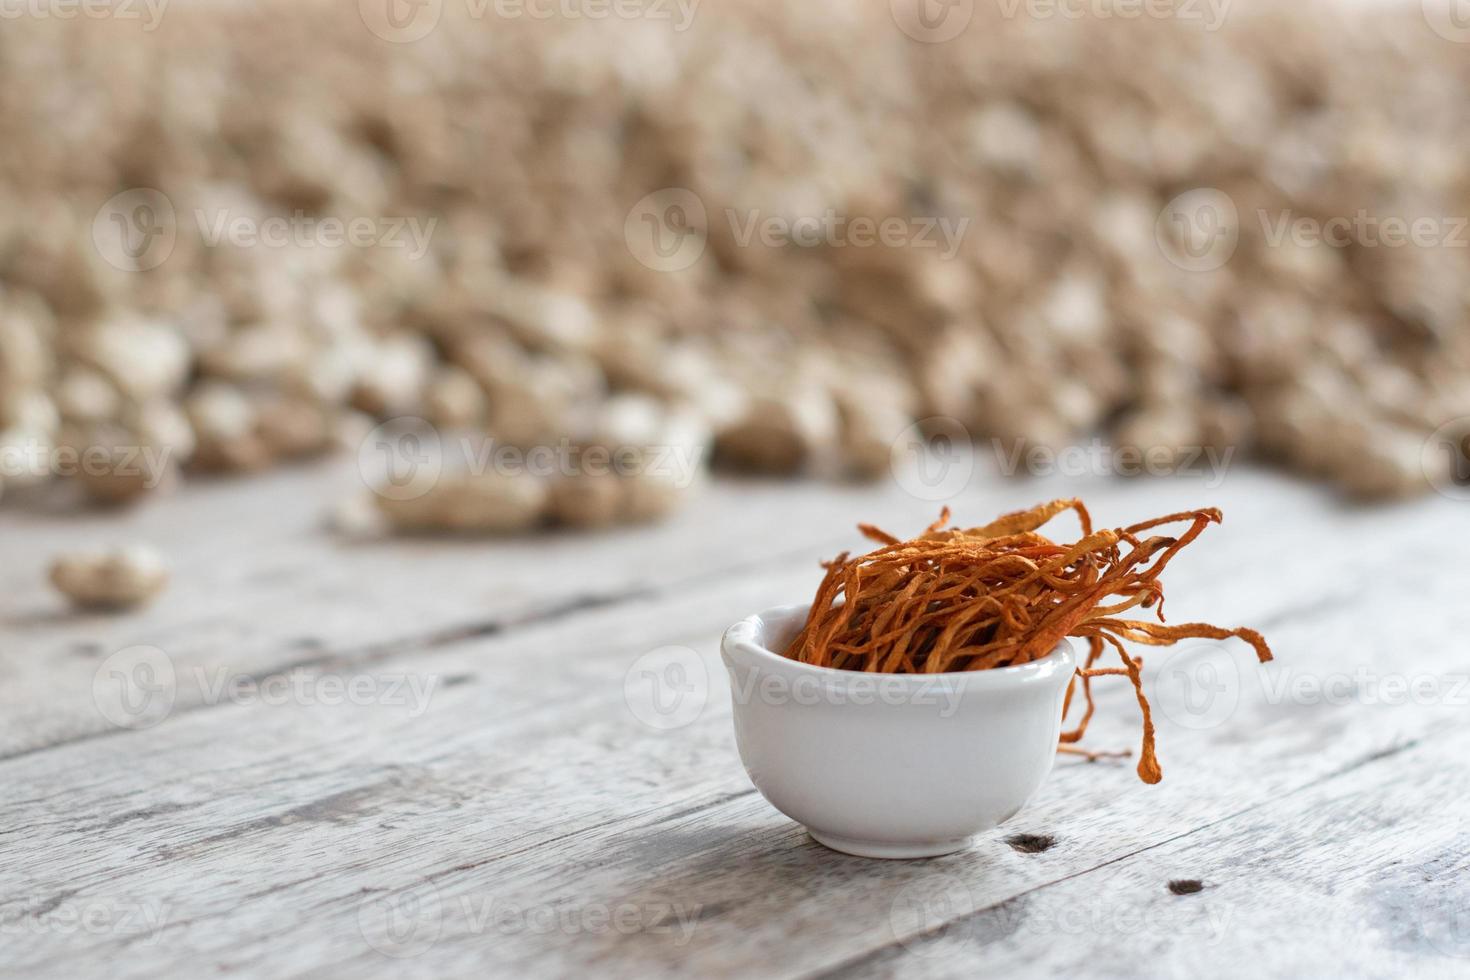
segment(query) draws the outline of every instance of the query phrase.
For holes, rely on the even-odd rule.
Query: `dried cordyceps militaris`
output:
[[[1247,628],[1225,629],[1202,623],[1164,625],[1161,573],[1173,557],[1222,515],[1215,508],[1177,513],[1117,529],[1093,531],[1091,517],[1079,499],[1060,499],[971,529],[946,529],[948,510],[918,538],[903,540],[866,524],[859,529],[884,546],[851,560],[846,552],[824,565],[827,570],[802,629],[784,655],[816,666],[884,673],[932,673],[989,669],[1024,664],[1047,656],[1065,636],[1087,639],[1090,650],[1066,696],[1064,719],[1079,678],[1087,707],[1076,727],[1062,734],[1063,751],[1082,738],[1093,713],[1091,678],[1106,675],[1128,676],[1136,691],[1144,726],[1138,773],[1147,784],[1163,777],[1155,754],[1153,722],[1141,682],[1141,657],[1129,655],[1121,640],[1165,646],[1185,638],[1240,638],[1252,646],[1263,663],[1273,657],[1262,635]],[[1036,532],[1039,527],[1068,508],[1077,512],[1084,536],[1072,544],[1060,544]],[[1157,608],[1159,622],[1119,618],[1133,607]],[[1107,645],[1118,651],[1122,667],[1097,667]],[[1188,523],[1178,536],[1145,533],[1166,525]]]

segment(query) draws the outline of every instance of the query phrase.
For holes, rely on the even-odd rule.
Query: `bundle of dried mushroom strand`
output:
[[[1224,639],[1235,637],[1249,643],[1262,663],[1273,657],[1262,635],[1247,628],[1226,629],[1202,623],[1164,625],[1162,573],[1168,562],[1222,515],[1214,508],[1176,513],[1115,529],[1093,530],[1091,517],[1080,499],[1061,499],[1002,517],[982,527],[946,530],[949,508],[922,535],[906,541],[866,524],[859,529],[883,546],[851,560],[846,552],[824,565],[827,570],[804,625],[784,654],[800,662],[842,669],[890,673],[932,673],[989,669],[1024,664],[1048,656],[1065,636],[1087,639],[1090,651],[1067,691],[1062,717],[1066,719],[1079,681],[1087,706],[1075,727],[1061,734],[1062,752],[1082,738],[1095,710],[1090,683],[1094,677],[1116,675],[1130,678],[1143,714],[1143,735],[1137,774],[1149,784],[1163,777],[1156,757],[1154,725],[1141,680],[1142,657],[1129,654],[1122,640],[1163,647],[1185,638]],[[1083,536],[1075,543],[1060,544],[1036,532],[1049,520],[1069,508],[1079,515]],[[1159,622],[1119,618],[1134,607],[1155,608]],[[1166,525],[1187,522],[1188,528],[1176,536],[1144,533]],[[1121,667],[1097,666],[1108,645],[1118,652]]]

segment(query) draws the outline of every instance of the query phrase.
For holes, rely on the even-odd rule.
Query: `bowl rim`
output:
[[[894,673],[855,671],[802,663],[772,651],[756,640],[767,623],[806,615],[811,603],[795,603],[766,608],[739,621],[726,629],[721,641],[722,658],[730,668],[741,664],[772,669],[794,677],[807,676],[831,685],[872,684],[880,680],[886,685],[894,684],[927,687],[937,684],[943,689],[990,690],[1049,680],[1059,669],[1073,675],[1076,663],[1076,649],[1069,637],[1063,637],[1048,655],[1024,664],[980,670],[927,673]]]

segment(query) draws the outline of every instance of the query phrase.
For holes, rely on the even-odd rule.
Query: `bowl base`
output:
[[[807,831],[814,840],[830,849],[860,857],[886,859],[912,859],[939,856],[965,849],[972,843],[973,837],[964,837],[947,840],[905,843],[865,840],[824,833],[808,827]]]

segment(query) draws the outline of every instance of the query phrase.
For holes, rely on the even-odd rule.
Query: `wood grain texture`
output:
[[[810,593],[820,558],[854,544],[853,521],[874,518],[901,531],[929,521],[936,505],[890,490],[740,483],[720,485],[672,524],[601,537],[344,545],[316,529],[316,510],[351,478],[329,467],[189,490],[169,506],[126,516],[129,535],[154,539],[177,561],[178,580],[162,604],[135,617],[72,619],[34,581],[48,551],[113,525],[3,517],[0,532],[26,556],[0,572],[7,598],[0,695],[4,820],[0,822],[0,969],[27,975],[137,977],[224,971],[251,976],[663,975],[1238,975],[1462,975],[1470,962],[1470,839],[1458,793],[1466,783],[1467,574],[1458,567],[1463,515],[1440,499],[1376,511],[1340,508],[1314,490],[1246,470],[1211,491],[1186,481],[1000,484],[952,505],[978,517],[1054,495],[1082,492],[1110,524],[1205,502],[1222,506],[1228,518],[1171,569],[1169,615],[1266,629],[1280,660],[1263,670],[1214,645],[1148,657],[1166,781],[1143,787],[1126,764],[1063,762],[1024,813],[962,854],[921,862],[871,862],[820,848],[754,793],[735,755],[717,636],[733,619]],[[177,673],[172,711],[137,731],[113,724],[92,698],[94,675],[114,650],[143,642],[162,650]],[[677,728],[638,697],[640,656],[668,646],[686,649],[695,682]],[[1126,685],[1100,685],[1095,745],[1135,745],[1138,712]],[[325,678],[364,683],[362,703],[327,704]],[[238,676],[267,683],[222,697],[210,691]],[[1168,882],[1200,881],[1200,891],[1175,894]]]

